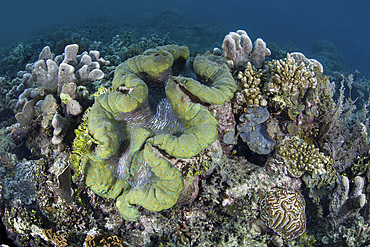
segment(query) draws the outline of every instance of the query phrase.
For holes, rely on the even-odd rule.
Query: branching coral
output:
[[[279,92],[289,94],[294,94],[299,93],[303,95],[307,89],[312,87],[316,87],[317,81],[315,77],[314,71],[306,67],[304,63],[299,63],[288,53],[285,60],[274,60],[268,63],[270,70],[272,81],[266,85],[266,90],[270,93],[275,93]]]
[[[319,175],[326,172],[326,166],[330,163],[331,159],[323,153],[318,150],[313,144],[309,145],[298,137],[294,136],[295,137],[285,139],[283,142],[278,145],[277,150],[277,155],[283,158],[285,164],[290,174],[294,177],[298,177],[302,176],[304,172],[314,173]]]
[[[244,72],[239,71],[238,76],[239,81],[240,79],[242,89],[246,100],[247,105],[252,106],[266,106],[267,104],[267,100],[266,102],[265,96],[261,91],[263,84],[262,80],[263,75],[263,71],[261,70],[257,70],[254,66],[253,68],[250,62],[248,62],[246,68]]]
[[[85,175],[87,185],[97,194],[109,198],[117,198],[116,205],[121,214],[125,219],[133,221],[138,219],[139,213],[134,204],[140,205],[152,211],[158,211],[169,208],[175,204],[183,187],[182,174],[166,160],[153,145],[177,158],[188,158],[198,154],[202,150],[212,143],[217,138],[217,122],[208,110],[201,105],[193,103],[190,99],[181,89],[177,82],[203,101],[211,103],[223,103],[231,98],[236,88],[235,82],[227,69],[212,61],[212,57],[199,55],[194,59],[193,66],[194,72],[200,81],[194,79],[177,76],[189,55],[188,48],[170,45],[148,50],[143,54],[130,59],[117,67],[112,85],[116,91],[100,95],[91,109],[88,119],[88,131],[98,143],[95,152],[85,155],[82,162],[82,170]],[[170,75],[171,68],[175,76]]]

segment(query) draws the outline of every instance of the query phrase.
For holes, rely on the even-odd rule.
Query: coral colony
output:
[[[239,30],[226,35],[220,49],[193,56],[188,47],[170,43],[168,37],[161,41],[143,38],[135,43],[130,33],[115,36],[107,46],[91,41],[89,51],[81,50],[78,44],[63,45],[65,53],[53,54],[49,46],[44,47],[35,62],[27,64],[24,71],[19,71],[16,79],[10,82],[3,76],[0,81],[8,90],[1,91],[5,107],[14,110],[17,123],[1,129],[0,201],[2,206],[1,215],[5,233],[17,246],[104,246],[189,246],[322,246],[369,246],[369,208],[367,200],[369,189],[370,164],[368,158],[366,107],[354,115],[355,101],[345,95],[345,83],[352,85],[355,79],[342,77],[342,87],[335,89],[335,83],[323,74],[325,69],[318,61],[298,52],[288,53],[269,48],[260,37],[253,43],[245,31]],[[20,159],[16,149],[22,149],[27,155]],[[275,59],[277,53],[284,55]]]

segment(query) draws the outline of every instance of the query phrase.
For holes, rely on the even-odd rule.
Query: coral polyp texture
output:
[[[224,62],[217,63],[213,55],[198,55],[194,60],[191,68],[185,66],[186,61],[189,57],[189,49],[184,46],[169,45],[147,50],[141,55],[129,59],[116,68],[112,86],[115,91],[102,94],[98,96],[88,115],[88,131],[98,143],[95,151],[86,154],[82,160],[82,170],[85,175],[86,184],[98,195],[109,198],[116,198],[116,206],[124,219],[136,222],[140,215],[134,204],[140,205],[151,211],[158,211],[172,207],[177,201],[183,187],[183,179],[180,171],[172,165],[160,152],[161,149],[171,156],[179,158],[191,158],[207,147],[217,138],[217,121],[207,109],[200,104],[192,102],[190,97],[194,97],[208,103],[222,104],[233,97],[236,87],[233,78]],[[196,75],[196,79],[184,77],[180,73],[188,73]],[[180,87],[181,85],[194,95],[187,96]]]
[[[9,126],[0,130],[0,213],[1,217],[0,242],[10,243],[5,235],[19,246],[71,245],[78,246],[256,246],[370,246],[369,207],[370,176],[368,103],[359,111],[354,110],[368,95],[365,80],[358,80],[358,73],[347,78],[331,73],[330,81],[319,62],[296,52],[288,54],[271,43],[272,59],[265,59],[270,53],[262,39],[257,39],[254,46],[245,31],[232,32],[226,36],[221,50],[193,55],[186,46],[166,45],[174,41],[155,38],[135,40],[142,29],[129,33],[121,22],[122,30],[108,24],[95,42],[84,36],[92,30],[56,33],[55,38],[73,36],[81,39],[47,40],[17,46],[12,52],[21,52],[16,64],[6,59],[0,63],[10,70],[27,63],[25,71],[11,72],[0,78],[1,126]],[[221,45],[222,40],[209,43],[220,33],[191,26],[196,32],[188,32],[183,25],[178,35],[186,34],[197,41],[189,46],[202,50],[206,47]],[[170,20],[179,21],[179,14],[167,12],[158,16],[159,26],[166,27]],[[110,29],[120,35],[109,41]],[[19,124],[9,117],[15,113]],[[364,95],[359,95],[357,88],[363,88]],[[48,45],[39,53],[38,48]]]
[[[313,145],[315,144],[308,144],[298,137],[296,136],[289,138],[285,139],[282,143],[278,145],[277,150],[277,155],[283,158],[285,164],[290,175],[294,177],[298,177],[302,176],[304,172],[308,172],[311,174],[316,174],[320,175],[326,172],[326,166],[330,164],[331,160],[330,157],[319,151],[320,150]]]
[[[266,106],[267,104],[266,98],[264,94],[263,94],[261,90],[263,86],[263,72],[261,69],[257,70],[256,68],[252,66],[250,62],[248,62],[246,66],[245,72],[239,71],[237,78],[240,80],[244,96],[246,100],[246,104],[250,106]]]
[[[298,56],[297,54],[293,55],[288,53],[285,60],[274,60],[268,64],[270,70],[271,76],[272,81],[266,85],[266,90],[270,93],[274,93],[281,92],[287,94],[295,94],[299,93],[303,94],[309,88],[315,88],[317,84],[317,80],[315,76],[314,69],[316,68],[322,73],[322,66],[317,60],[315,63],[309,60],[302,54]]]
[[[305,232],[306,228],[305,201],[303,197],[299,192],[283,189],[276,189],[271,189],[273,190],[263,192],[258,201],[260,210],[260,216],[262,221],[265,225],[273,230],[282,237],[286,240],[291,240],[297,238]]]

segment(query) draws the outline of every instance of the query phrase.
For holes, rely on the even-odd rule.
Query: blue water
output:
[[[364,77],[370,78],[370,72],[368,62],[370,55],[369,47],[370,41],[370,0],[347,1],[343,0],[314,0],[306,1],[288,0],[240,1],[231,0],[225,1],[204,1],[194,0],[180,1],[146,0],[122,1],[106,0],[83,0],[75,1],[71,0],[57,1],[36,0],[32,1],[18,0],[2,0],[0,11],[0,45],[24,40],[47,30],[51,31],[67,24],[75,24],[98,17],[115,16],[122,18],[133,19],[139,15],[157,13],[166,10],[174,10],[189,17],[195,23],[212,24],[222,26],[225,30],[234,31],[238,29],[245,29],[253,40],[260,36],[267,42],[275,42],[282,48],[287,47],[294,47],[309,56],[312,46],[312,41],[325,40],[333,43],[338,49],[346,61],[348,68],[348,73],[358,69]],[[228,33],[225,32],[222,37]]]

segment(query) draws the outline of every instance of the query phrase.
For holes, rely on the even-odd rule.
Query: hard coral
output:
[[[282,143],[278,145],[277,150],[277,155],[283,158],[285,164],[287,168],[290,175],[294,177],[298,177],[302,176],[304,172],[308,172],[320,175],[326,172],[326,167],[331,161],[330,157],[319,151],[313,144],[309,145],[298,137],[294,136],[295,137],[285,139]]]
[[[347,176],[341,176],[333,195],[333,198],[330,203],[330,213],[328,217],[330,222],[334,228],[338,228],[342,223],[356,216],[361,208],[367,203],[366,196],[363,192],[364,187],[365,183],[364,178],[358,176],[354,178],[352,191],[350,194],[350,182]]]
[[[205,102],[221,104],[232,98],[236,87],[235,82],[228,70],[224,66],[212,61],[212,56],[198,56],[194,59],[193,70],[201,82],[188,78],[177,76],[181,70],[189,56],[188,48],[171,45],[147,50],[143,54],[130,59],[117,67],[112,84],[116,91],[103,94],[97,97],[88,117],[88,131],[96,139],[99,144],[94,152],[85,155],[82,162],[82,170],[85,175],[86,183],[95,193],[104,197],[117,199],[116,204],[122,216],[127,220],[136,221],[139,217],[139,212],[133,205],[138,204],[152,211],[158,211],[172,207],[176,202],[183,187],[183,181],[180,172],[165,159],[154,146],[165,151],[170,155],[180,158],[189,158],[197,154],[213,142],[217,136],[217,121],[208,110],[201,105],[193,103],[187,95],[180,89],[179,83],[198,98]],[[171,69],[174,75],[170,75]]]
[[[123,247],[127,246],[126,244],[122,243],[122,241],[116,236],[105,236],[101,234],[95,234],[92,238],[89,234],[87,237],[84,244],[86,247],[103,246],[119,247]]]
[[[260,212],[260,216],[266,226],[272,229],[278,234],[287,240],[291,240],[297,238],[305,232],[306,228],[305,201],[303,197],[300,193],[296,191],[292,191],[284,189],[274,189],[266,192],[263,192],[259,199]]]
[[[238,75],[238,79],[240,80],[242,88],[246,103],[249,106],[266,106],[267,104],[267,100],[266,102],[265,96],[261,91],[261,90],[263,86],[263,72],[261,69],[259,70],[252,66],[250,62],[248,62],[246,68],[244,72],[239,71]]]
[[[316,87],[317,81],[313,68],[317,67],[321,64],[315,60],[318,63],[308,63],[306,68],[306,64],[302,62],[304,55],[300,56],[292,56],[288,53],[285,60],[274,60],[268,63],[270,70],[272,81],[266,85],[266,90],[270,93],[275,93],[279,92],[287,94],[294,94],[299,93],[303,95],[307,89],[312,87]]]
[[[44,229],[42,232],[48,240],[55,244],[57,246],[68,246],[68,243],[66,239],[62,236],[54,232],[52,228],[48,229]]]

